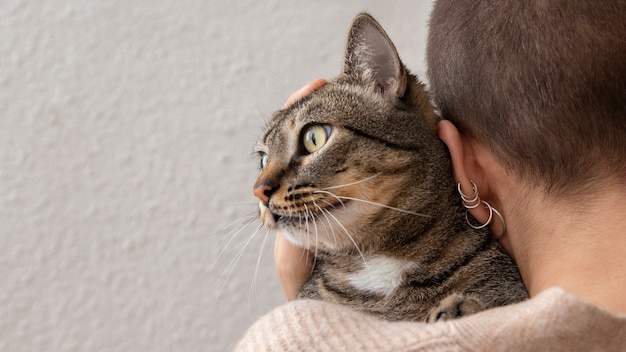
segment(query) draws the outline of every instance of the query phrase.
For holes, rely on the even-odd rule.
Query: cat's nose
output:
[[[272,184],[269,182],[260,182],[260,183],[256,185],[253,192],[256,197],[266,205],[268,204],[271,196],[273,194],[277,187]]]

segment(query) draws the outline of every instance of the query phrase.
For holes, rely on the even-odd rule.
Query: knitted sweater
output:
[[[263,317],[250,328],[235,351],[465,351],[626,351],[626,316],[610,314],[559,288],[552,288],[525,302],[489,310],[460,319],[431,324],[408,322],[390,322],[341,306],[324,302],[308,300],[298,300],[278,307]]]

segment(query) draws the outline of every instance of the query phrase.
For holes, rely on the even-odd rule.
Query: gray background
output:
[[[339,72],[346,30],[353,16],[366,9],[388,30],[407,66],[423,76],[423,57],[430,1],[193,1],[189,0],[33,1],[1,0],[0,4],[0,351],[229,351],[253,321],[284,300],[273,270],[272,255],[273,235],[263,229],[254,235],[258,221],[242,228],[256,214],[252,188],[258,165],[250,153],[262,126],[292,91],[316,77],[331,78]]]

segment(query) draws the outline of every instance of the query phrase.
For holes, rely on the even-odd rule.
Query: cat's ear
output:
[[[378,22],[368,14],[359,14],[353,21],[348,35],[343,66],[343,74],[351,79],[355,79],[360,83],[371,86],[386,95],[391,93],[398,97],[402,97],[405,93],[407,81],[407,74],[394,45]]]

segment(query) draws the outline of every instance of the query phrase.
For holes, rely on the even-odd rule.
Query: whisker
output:
[[[257,218],[255,217],[247,220],[242,224],[240,228],[236,228],[232,230],[224,237],[229,239],[228,240],[219,253],[213,263],[208,267],[212,270],[217,264],[219,260],[224,253],[228,248],[233,240]],[[263,226],[260,224],[259,228]]]
[[[334,195],[337,199],[338,198],[346,200],[351,200],[361,202],[372,205],[378,206],[392,210],[411,215],[429,218],[433,217],[431,215],[423,214],[406,210],[394,207],[379,203],[357,198],[344,196],[340,196]],[[317,193],[321,191],[316,191],[313,193]]]
[[[310,231],[309,227],[308,210],[306,207],[306,204],[304,204],[305,210],[305,228],[307,235],[308,235]],[[308,239],[308,236],[307,237]]]
[[[315,214],[311,211],[310,211],[306,205],[307,204],[303,204],[305,209],[305,213],[311,213],[311,218],[313,221],[313,226],[315,230],[315,239],[314,246],[315,244],[314,256],[314,260],[312,268],[314,267],[317,259],[318,253],[318,242],[319,244],[318,230],[315,218]],[[308,235],[308,230],[307,233]]]
[[[313,200],[313,203],[324,217],[325,217],[326,221],[327,222],[334,239],[335,243],[337,242],[336,233],[335,235],[334,229],[331,224],[326,213],[329,211],[322,208]],[[331,206],[333,205],[327,202],[325,203],[327,203]],[[326,228],[326,225],[323,226]],[[326,231],[327,232],[328,232],[327,228]]]
[[[258,233],[263,226],[260,224],[256,231],[251,235],[249,239],[245,241],[241,249],[237,252],[235,256],[224,270],[220,276],[213,285],[218,285],[221,281],[221,284],[216,294],[215,298],[215,302],[217,302],[222,292],[234,270],[246,249],[252,240]]]
[[[256,284],[258,280],[258,273],[260,265],[260,263],[265,246],[270,233],[270,229],[267,229],[266,233],[262,242],[261,246],[257,260],[256,265],[254,272],[249,294],[248,301],[248,308],[252,307],[251,306],[252,299],[256,294],[257,289]]]
[[[335,204],[333,204],[329,202],[324,199],[321,199],[319,200],[327,204],[329,207],[334,208],[335,208]]]
[[[361,250],[358,246],[354,239],[350,234],[345,227],[331,212],[327,212],[336,222],[343,230],[346,234],[355,247],[363,261],[364,265],[367,270],[369,270],[369,268],[366,260]]]
[[[249,203],[237,203],[229,204],[229,206],[236,207],[247,207],[254,206],[254,207],[258,206],[258,202],[256,203],[251,204]]]
[[[311,201],[312,203],[315,207],[322,215],[326,217],[326,216],[323,211],[324,211],[316,202],[313,198]],[[328,229],[324,223],[322,222],[321,224],[326,232],[328,231]],[[318,217],[319,219],[319,216]]]
[[[313,223],[313,226],[316,233],[317,231],[317,227],[315,219],[315,216],[312,211],[310,211],[306,205],[307,204],[303,204],[303,205],[305,209],[305,214],[307,214],[307,218],[309,213],[310,215],[310,217]],[[309,229],[307,227],[307,234],[309,233]]]
[[[298,229],[302,229],[303,227],[303,216],[299,211],[298,213],[298,218],[299,224]],[[307,235],[308,233],[308,217],[307,219],[308,214],[304,214],[304,227],[306,231]],[[309,236],[305,236],[306,238],[306,248],[310,248],[310,240]]]
[[[321,190],[328,190],[333,189],[342,188],[354,185],[361,183],[366,182],[380,175],[380,173],[373,175],[364,179],[341,185],[334,186],[322,188]]]
[[[343,201],[338,196],[331,192],[322,190],[317,190],[312,192],[315,194],[327,194],[335,198],[345,209],[345,205]]]
[[[229,228],[235,225],[240,221],[243,219],[247,219],[243,222],[249,222],[254,220],[258,218],[258,214],[257,211],[253,211],[240,217],[227,225],[223,227],[224,230]]]

